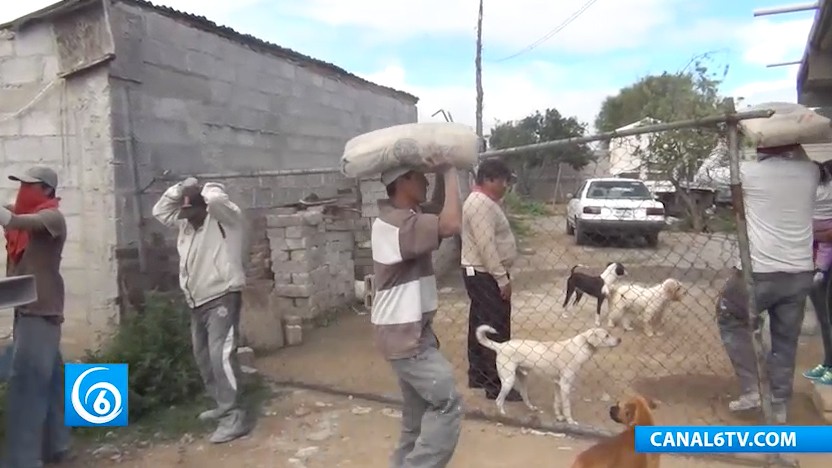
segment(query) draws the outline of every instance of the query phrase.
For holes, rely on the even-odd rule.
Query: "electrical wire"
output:
[[[494,61],[496,63],[503,62],[515,58],[532,50],[538,47],[553,37],[564,29],[599,0],[589,0],[560,24],[545,35],[514,54],[508,56]]]

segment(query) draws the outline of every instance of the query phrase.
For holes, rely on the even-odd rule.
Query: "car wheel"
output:
[[[572,236],[570,235],[574,235],[575,231],[574,226],[571,224],[570,223],[568,217],[565,219],[566,225],[566,234]]]
[[[652,232],[645,235],[645,239],[649,247],[654,248],[658,246],[659,242],[659,233],[657,232]]]
[[[579,245],[586,245],[588,242],[588,237],[586,233],[582,228],[580,222],[576,221],[574,229],[576,244]]]

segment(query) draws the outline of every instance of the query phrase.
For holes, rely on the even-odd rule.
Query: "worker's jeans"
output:
[[[11,364],[6,397],[5,446],[2,468],[39,468],[47,461],[66,453],[69,448],[70,433],[64,422],[64,365],[59,348],[61,333],[60,325],[42,317],[19,315],[15,317],[13,343],[9,351]]]

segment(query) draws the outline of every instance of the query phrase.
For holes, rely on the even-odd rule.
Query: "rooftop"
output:
[[[810,31],[803,58],[801,62],[797,80],[797,86],[798,102],[809,107],[832,106],[832,1],[820,0],[812,27]]]
[[[257,52],[274,56],[313,68],[321,73],[348,81],[371,90],[416,104],[419,100],[416,96],[399,90],[374,83],[351,73],[333,64],[307,56],[295,51],[234,30],[228,27],[217,24],[204,17],[182,12],[169,7],[156,5],[144,0],[111,0],[148,9],[198,29],[215,34],[249,48]],[[64,0],[4,24],[0,24],[0,29],[21,30],[30,25],[45,21],[93,4],[109,0]]]

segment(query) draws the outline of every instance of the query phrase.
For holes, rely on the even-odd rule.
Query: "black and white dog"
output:
[[[601,320],[601,308],[604,301],[608,296],[610,292],[610,286],[616,282],[619,277],[627,275],[624,266],[620,263],[614,262],[608,264],[605,270],[598,276],[593,276],[583,273],[574,271],[583,265],[574,265],[570,271],[570,275],[567,281],[566,297],[563,303],[563,308],[566,309],[574,293],[575,298],[571,305],[577,305],[585,293],[597,299],[596,316],[595,322],[596,326],[600,326]],[[566,317],[569,315],[565,312],[562,316]]]

